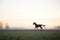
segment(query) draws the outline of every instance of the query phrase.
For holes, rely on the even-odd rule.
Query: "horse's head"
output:
[[[33,25],[37,23],[33,22]]]

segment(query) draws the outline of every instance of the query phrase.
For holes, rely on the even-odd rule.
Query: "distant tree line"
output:
[[[60,30],[60,26],[58,25],[53,29],[57,29]]]
[[[0,29],[3,29],[3,22],[0,22]],[[5,23],[5,28],[8,29],[9,28],[9,24],[7,23]]]

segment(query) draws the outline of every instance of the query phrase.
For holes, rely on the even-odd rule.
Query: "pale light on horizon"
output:
[[[33,22],[37,22],[38,24],[41,23],[41,24],[45,24],[47,26],[47,28],[50,28],[50,27],[48,27],[48,26],[55,26],[55,25],[60,25],[60,1],[59,0],[0,0],[0,21],[2,21],[3,22],[6,23],[6,22],[9,23],[9,26],[13,27],[14,25],[15,27],[18,26],[18,27],[22,27],[23,28],[24,27],[24,28],[33,28],[33,25],[32,26]],[[51,28],[53,28],[51,27]]]

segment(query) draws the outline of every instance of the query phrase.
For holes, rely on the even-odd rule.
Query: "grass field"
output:
[[[60,31],[58,30],[0,30],[0,40],[60,40]]]

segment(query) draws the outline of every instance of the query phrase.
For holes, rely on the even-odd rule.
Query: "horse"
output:
[[[33,22],[33,25],[35,25],[35,28],[41,27],[39,28],[43,29],[42,26],[46,27],[44,26],[46,25],[40,24],[36,24],[38,23]]]

